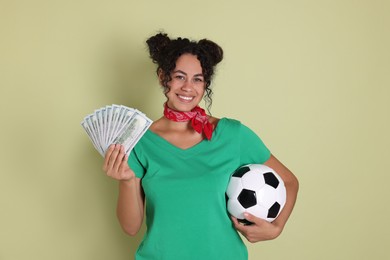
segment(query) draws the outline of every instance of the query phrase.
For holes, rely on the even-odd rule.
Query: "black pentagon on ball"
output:
[[[267,219],[268,218],[276,218],[280,210],[281,206],[278,202],[275,202],[268,211]]]
[[[251,190],[245,189],[243,189],[240,193],[237,199],[240,203],[245,209],[256,205],[257,204],[256,193],[256,192]]]
[[[275,175],[271,172],[268,172],[263,174],[265,181],[265,183],[271,186],[276,189],[278,186],[279,185],[279,181]]]
[[[246,172],[250,171],[250,168],[248,166],[244,166],[239,168],[231,175],[234,177],[236,177],[241,178]]]

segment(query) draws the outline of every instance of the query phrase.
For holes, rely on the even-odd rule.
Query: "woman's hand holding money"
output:
[[[104,162],[103,169],[109,177],[121,181],[125,181],[130,180],[135,178],[135,174],[129,167],[127,161],[128,157],[125,152],[124,146],[117,144],[111,144],[106,153]]]

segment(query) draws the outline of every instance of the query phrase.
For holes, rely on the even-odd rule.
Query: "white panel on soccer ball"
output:
[[[265,185],[263,188],[257,191],[256,190],[257,199],[257,203],[262,205],[263,206],[268,209],[269,208],[277,201],[278,197],[276,189],[268,185]]]
[[[265,182],[262,174],[256,171],[249,171],[251,172],[247,172],[241,179],[243,188],[246,189],[256,191],[262,188],[265,184]]]
[[[239,219],[244,219],[244,215],[242,214],[246,211],[245,210],[237,200],[233,199],[229,199],[227,203],[227,208],[229,213],[233,216]]]
[[[226,193],[228,197],[233,199],[237,198],[239,194],[243,188],[242,185],[241,178],[233,177],[231,177]]]
[[[247,209],[246,211],[251,214],[259,218],[266,219],[267,219],[268,211],[268,209],[258,204],[254,206]]]

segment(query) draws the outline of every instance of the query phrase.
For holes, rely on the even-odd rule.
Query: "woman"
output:
[[[294,206],[298,189],[298,182],[295,176],[281,163],[274,157],[256,134],[237,120],[225,118],[220,119],[207,115],[198,105],[203,97],[211,103],[211,91],[210,86],[215,66],[223,59],[223,50],[215,43],[205,39],[198,42],[180,38],[171,39],[165,34],[160,33],[147,39],[151,59],[158,65],[157,74],[167,100],[164,106],[164,116],[154,122],[127,158],[123,146],[113,144],[107,151],[103,168],[107,175],[119,181],[119,191],[117,214],[120,223],[126,234],[135,235],[139,231],[146,211],[147,230],[143,240],[136,253],[136,259],[235,259],[248,259],[247,250],[236,230],[240,232],[249,242],[255,242],[273,239],[280,235]],[[235,218],[229,216],[226,210],[225,192],[231,173],[240,166],[249,163],[261,163],[273,168],[284,180],[287,192],[287,200],[284,208],[277,219],[271,223],[248,214],[245,218],[255,224],[248,226],[240,225]]]

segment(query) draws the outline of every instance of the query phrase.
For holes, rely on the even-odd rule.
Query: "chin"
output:
[[[184,102],[178,101],[180,102],[168,103],[168,107],[177,111],[188,112],[190,111],[198,105],[198,103],[191,101],[193,102]]]

